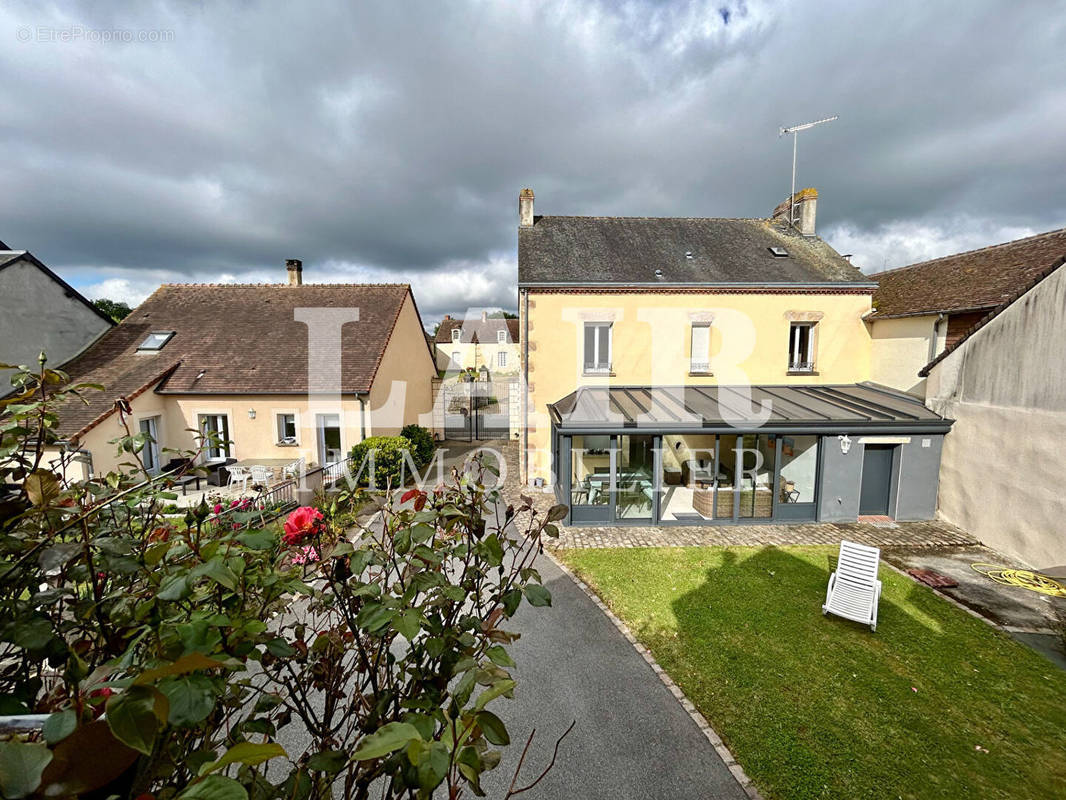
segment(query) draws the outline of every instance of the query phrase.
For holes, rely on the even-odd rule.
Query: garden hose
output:
[[[970,568],[1000,584],[1019,587],[1053,597],[1066,597],[1066,585],[1048,576],[1024,569],[1017,569],[990,564],[980,563],[973,563]]]

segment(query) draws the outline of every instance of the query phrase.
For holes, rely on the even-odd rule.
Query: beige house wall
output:
[[[926,406],[956,421],[951,434],[944,439],[938,509],[943,518],[969,531],[986,544],[1040,568],[1066,564],[1066,493],[1062,488],[1066,470],[1066,344],[1066,267],[1062,267],[985,325],[932,369],[928,378]]]
[[[870,294],[743,294],[737,293],[673,294],[649,292],[572,294],[532,292],[528,294],[528,338],[529,344],[528,479],[541,478],[551,486],[550,419],[546,408],[582,385],[635,385],[796,384],[853,383],[871,379],[871,337],[862,316],[871,310]],[[583,326],[586,321],[612,321],[613,375],[606,376],[583,375]],[[790,320],[818,319],[815,331],[815,374],[789,375],[787,370]],[[710,351],[711,375],[689,374],[692,323],[711,321]],[[525,302],[520,299],[520,313],[525,314]]]
[[[491,343],[435,343],[436,367],[445,372],[468,368],[479,369],[485,365],[493,376],[513,376],[520,373],[521,350],[518,344],[490,342]],[[507,352],[507,366],[503,368],[498,367],[498,354],[501,350]],[[457,366],[453,363],[452,352],[459,352]]]
[[[416,423],[432,429],[432,381],[436,374],[436,369],[412,299],[409,294],[401,310],[393,333],[387,346],[370,392],[366,435],[396,435],[405,424]]]
[[[871,334],[871,380],[882,385],[891,387],[924,398],[926,381],[918,376],[918,372],[938,353],[944,349],[947,325],[946,319],[937,332],[937,347],[931,352],[930,342],[933,337],[937,314],[883,319],[869,323]]]

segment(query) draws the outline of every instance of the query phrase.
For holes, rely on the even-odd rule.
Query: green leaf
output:
[[[373,633],[384,629],[391,621],[397,612],[379,603],[366,603],[357,615],[355,621],[359,627]]]
[[[486,654],[491,661],[499,666],[508,667],[514,667],[515,663],[510,655],[502,645],[495,645],[486,649]]]
[[[182,793],[177,796],[177,800],[248,800],[247,791],[234,779],[218,775],[211,775],[188,786]]]
[[[161,724],[166,722],[169,710],[167,697],[155,688],[144,686],[132,686],[119,694],[112,696],[108,701],[106,707],[106,718],[114,736],[128,746],[146,755],[151,755],[155,738]]]
[[[503,746],[509,745],[510,741],[506,727],[502,720],[490,711],[484,710],[477,714],[476,719],[484,734],[487,740],[494,745]]]
[[[181,657],[169,664],[145,671],[134,680],[134,684],[139,685],[151,683],[161,678],[184,674],[200,670],[223,666],[223,662],[208,657],[199,653],[191,653]]]
[[[517,610],[521,602],[522,594],[519,589],[514,589],[503,594],[502,601],[505,614],[509,617],[513,616]]]
[[[186,727],[195,725],[206,719],[215,706],[216,700],[214,685],[207,676],[199,674],[175,676],[164,680],[157,687],[168,698],[169,704],[168,722],[171,726]]]
[[[0,742],[0,794],[8,800],[18,800],[34,792],[40,784],[42,774],[46,766],[51,762],[53,755],[46,745],[38,743],[10,742]]]
[[[55,745],[73,732],[77,724],[77,716],[75,711],[70,709],[52,713],[44,723],[42,731],[46,742],[50,745]]]
[[[414,610],[407,610],[402,613],[392,621],[392,625],[403,637],[409,641],[413,640],[419,632],[421,628],[421,622],[419,613]]]
[[[241,742],[230,747],[222,757],[216,761],[205,764],[198,770],[201,776],[217,771],[231,764],[238,763],[254,765],[279,757],[287,757],[287,753],[281,745],[275,742],[271,742],[258,744],[250,742]]]
[[[480,694],[475,702],[474,711],[482,711],[488,703],[492,700],[513,690],[517,682],[509,678],[495,683]]]
[[[197,575],[205,575],[231,591],[235,589],[237,584],[237,576],[228,568],[219,556],[208,561],[193,571]]]
[[[273,530],[267,529],[257,530],[245,531],[236,536],[237,540],[251,550],[260,551],[270,550],[276,546],[278,538],[277,535]]]
[[[184,598],[190,593],[189,584],[187,575],[182,574],[169,577],[165,579],[157,594],[158,598],[165,601],[176,601]]]
[[[524,593],[527,599],[532,606],[537,607],[551,606],[551,596],[549,590],[538,584],[529,584],[524,587]]]
[[[29,651],[38,651],[44,649],[55,637],[50,619],[42,616],[34,616],[28,619],[21,620],[8,631],[7,638],[15,645]]]
[[[408,723],[398,722],[390,722],[383,726],[375,732],[363,738],[360,744],[351,755],[354,760],[363,761],[378,758],[393,752],[405,746],[412,741],[421,738],[417,728]]]
[[[568,506],[559,504],[550,508],[547,515],[548,522],[553,522],[565,519],[569,511]]]
[[[307,762],[307,769],[314,771],[319,771],[334,774],[344,768],[348,761],[348,756],[346,752],[342,750],[331,750],[319,752],[313,755]]]
[[[267,643],[266,648],[269,653],[279,658],[289,658],[296,654],[296,650],[283,639],[279,637],[274,639]]]

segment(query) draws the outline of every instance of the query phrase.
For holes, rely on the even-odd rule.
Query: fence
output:
[[[260,526],[265,525],[296,506],[296,480],[287,480],[253,497],[240,498],[231,506],[208,518],[205,525],[210,530],[217,530],[225,527],[234,530],[241,530],[256,525]],[[254,516],[237,520],[234,515],[252,513]]]

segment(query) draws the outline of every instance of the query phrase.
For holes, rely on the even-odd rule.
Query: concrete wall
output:
[[[926,381],[918,376],[918,372],[932,359],[930,353],[930,341],[937,318],[936,314],[877,320],[869,324],[871,337],[871,381],[919,396],[924,397]],[[934,353],[942,351],[946,330],[946,320],[940,327],[937,346]]]
[[[30,260],[21,259],[0,270],[0,363],[35,365],[40,351],[47,353],[49,367],[59,367],[85,348],[110,326],[107,321],[75,297],[68,296],[68,290]],[[0,396],[10,390],[11,370],[1,370],[0,375]]]
[[[871,309],[870,294],[692,294],[652,292],[585,294],[531,292],[529,296],[529,391],[531,399],[528,442],[530,461],[529,480],[539,476],[550,482],[550,424],[546,405],[556,402],[581,385],[636,385],[793,384],[852,383],[871,379],[870,332],[861,317]],[[816,375],[789,375],[787,369],[790,316],[797,313],[817,318],[815,341]],[[583,375],[583,323],[587,321],[612,321],[613,375],[608,377]],[[692,322],[711,322],[710,356],[713,375],[689,375]]]
[[[981,541],[1038,567],[1066,564],[1066,493],[1063,489],[1066,465],[1066,267],[1060,268],[1011,305],[932,369],[928,383],[926,404],[933,410],[957,420],[944,445],[939,496],[940,515],[977,536]]]

